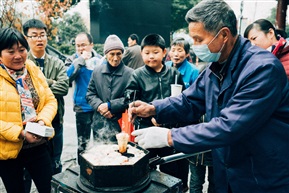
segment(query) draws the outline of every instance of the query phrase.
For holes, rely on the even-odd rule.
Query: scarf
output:
[[[16,82],[16,88],[20,96],[21,107],[21,111],[23,123],[24,126],[27,123],[25,122],[35,121],[36,117],[36,112],[35,107],[33,101],[32,95],[30,91],[29,87],[27,83],[27,79],[29,76],[27,72],[27,70],[24,66],[23,70],[16,71],[6,68],[6,69],[8,73]]]

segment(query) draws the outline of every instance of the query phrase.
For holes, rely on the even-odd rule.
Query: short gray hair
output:
[[[223,27],[228,27],[231,32],[232,35],[235,36],[237,35],[237,20],[234,12],[227,3],[222,0],[203,0],[187,12],[185,18],[188,23],[193,22],[198,22],[203,23],[204,27],[205,30],[213,34],[213,35],[217,34],[219,30]]]

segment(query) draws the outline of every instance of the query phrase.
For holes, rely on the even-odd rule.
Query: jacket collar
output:
[[[7,80],[8,81],[15,86],[16,84],[15,80],[11,77],[5,68],[3,64],[0,64],[0,76],[1,76]],[[31,61],[27,59],[25,62],[25,66],[28,72],[32,70],[31,67]]]
[[[288,41],[281,37],[280,38],[276,44],[272,46],[275,48],[272,51],[272,52],[277,58],[281,58],[284,54],[288,53],[289,51]]]
[[[12,79],[13,78],[9,76],[8,71],[7,73],[5,66],[4,68],[4,64],[0,64],[1,68],[0,66],[0,76],[1,76],[5,79],[12,83],[13,84],[16,82]]]
[[[122,76],[122,75],[124,71],[124,65],[122,61],[121,62],[116,70],[112,73],[113,75]],[[109,65],[107,61],[108,60],[106,60],[102,63],[103,67],[101,71],[102,73],[107,74],[111,74],[111,73],[107,65]]]
[[[222,87],[221,92],[223,91],[231,85],[232,81],[232,73],[239,63],[241,59],[239,58],[242,56],[242,52],[244,51],[243,47],[249,43],[249,40],[248,40],[244,38],[239,35],[233,48],[227,60],[224,65],[226,66],[221,66],[218,62],[214,62],[210,65],[209,69],[211,70],[212,74],[209,75],[212,81]]]
[[[38,62],[36,62],[35,58],[31,51],[28,52],[28,57],[26,58],[28,58],[32,61],[38,66],[39,66]],[[46,52],[44,56],[43,60],[44,58],[44,64],[45,62],[46,61],[48,56],[47,57],[47,53]]]
[[[178,70],[181,74],[182,75],[184,75],[186,70],[186,64],[189,63],[187,59],[186,59],[179,65]]]
[[[227,69],[228,69],[231,63],[233,64],[231,65],[236,65],[236,63],[233,63],[231,62],[234,57],[240,49],[238,49],[240,45],[241,41],[240,36],[239,36],[227,60],[222,64],[218,63],[220,62],[215,62],[211,63],[210,67],[209,67],[211,71],[215,74],[217,74],[217,75],[221,73],[222,74],[223,74],[227,73]]]
[[[145,68],[150,72],[153,73],[157,73],[159,72],[157,72],[152,68],[146,65],[145,64]],[[166,65],[163,64],[163,66],[160,72],[158,73],[164,72],[167,68]]]

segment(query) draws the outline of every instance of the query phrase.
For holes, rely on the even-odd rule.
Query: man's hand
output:
[[[147,117],[155,115],[155,108],[154,106],[144,102],[138,100],[129,104],[128,114],[128,118],[130,122],[133,122],[136,116],[143,117]]]
[[[156,120],[154,119],[156,118],[151,118],[151,122],[152,122],[154,126],[160,127],[161,125],[162,124],[158,124]]]
[[[84,59],[85,60],[90,59],[92,56],[91,52],[88,52],[84,50],[81,55]]]
[[[46,79],[49,87],[54,84],[56,83],[56,81],[52,79]]]
[[[136,136],[135,141],[136,142],[142,147],[146,149],[151,148],[160,148],[169,146],[168,139],[170,134],[169,129],[160,127],[150,127],[148,128],[136,130],[131,133],[134,136]]]
[[[108,108],[108,104],[106,103],[101,103],[103,104],[99,105],[97,110],[100,114],[106,118],[111,118],[115,115],[111,114],[111,113],[109,109]]]
[[[103,103],[99,105],[97,111],[102,115],[103,115],[107,112],[109,111],[108,106],[108,104],[107,103]]]

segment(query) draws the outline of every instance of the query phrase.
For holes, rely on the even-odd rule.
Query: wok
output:
[[[86,192],[90,192],[89,190],[100,192],[111,192],[132,193],[141,191],[149,185],[151,180],[150,177],[150,169],[157,165],[163,164],[190,157],[199,154],[197,153],[193,154],[189,154],[179,153],[163,157],[158,157],[150,159],[148,155],[149,151],[142,148],[135,143],[129,142],[130,145],[139,149],[145,153],[145,156],[139,159],[135,164],[131,165],[117,165],[95,166],[93,165],[82,156],[82,153],[80,156],[80,174],[79,179],[77,183],[80,188],[88,191]],[[200,153],[210,152],[209,151],[205,151]]]

